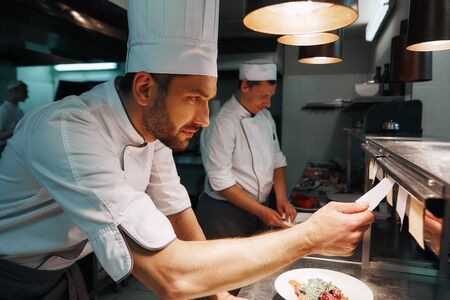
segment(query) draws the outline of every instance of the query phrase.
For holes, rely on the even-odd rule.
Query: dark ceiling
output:
[[[126,10],[106,0],[3,0],[0,12],[0,63],[15,66],[48,65],[63,63],[107,61],[124,61],[126,56],[127,26]],[[220,22],[219,45],[220,53],[235,53],[275,51],[276,45],[276,37],[262,35],[244,28],[240,19],[242,2],[232,2],[237,5],[221,5],[220,19],[225,21]]]
[[[15,66],[34,65],[45,65],[65,62],[96,61],[106,60],[123,61],[126,53],[127,27],[126,11],[106,0],[65,0],[61,1],[45,0],[3,0],[0,12],[0,60]]]
[[[15,66],[50,65],[61,63],[107,61],[124,61],[126,56],[127,28],[127,17],[125,9],[107,0],[3,0],[0,12],[0,63]],[[219,54],[255,52],[274,52],[277,45],[276,36],[260,34],[246,28],[242,22],[244,0],[221,1],[219,24]],[[126,0],[121,0],[122,4],[126,5]]]

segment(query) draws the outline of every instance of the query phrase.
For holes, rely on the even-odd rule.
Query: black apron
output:
[[[211,197],[205,193],[202,193],[199,199],[197,206],[196,215],[199,223],[207,239],[234,237],[248,237],[267,230],[267,228],[257,216],[242,209],[227,201],[219,200]]]
[[[65,269],[52,271],[32,269],[6,260],[0,260],[0,299],[28,300],[33,300],[37,299],[44,300],[89,300],[87,290],[79,267],[76,262],[70,267]]]

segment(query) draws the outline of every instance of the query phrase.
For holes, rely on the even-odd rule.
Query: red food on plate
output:
[[[298,193],[293,193],[291,196],[291,202],[296,206],[302,208],[313,208],[317,206],[318,202],[318,201],[316,198],[302,194]]]

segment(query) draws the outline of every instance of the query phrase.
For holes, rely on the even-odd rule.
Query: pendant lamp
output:
[[[312,33],[329,31],[345,27],[355,22],[358,17],[358,0],[316,0],[312,1],[308,0],[294,1],[268,0],[244,0],[244,9],[245,15],[243,21],[245,26],[252,30],[264,33],[284,35]]]
[[[407,49],[411,51],[437,51],[450,49],[450,0],[411,0],[410,9],[408,32]]]
[[[400,34],[392,38],[391,49],[391,82],[413,82],[428,81],[432,80],[432,52],[418,52],[406,50],[408,26],[408,20],[406,19],[401,22],[400,29]]]
[[[298,62],[306,64],[329,64],[338,63],[342,61],[342,43],[341,39],[334,42],[320,45],[310,46],[300,46],[299,51]]]
[[[330,32],[323,32],[306,34],[290,35],[286,35],[279,37],[277,41],[281,44],[296,46],[310,46],[324,44],[334,42],[338,40],[340,35],[337,29],[337,31]]]

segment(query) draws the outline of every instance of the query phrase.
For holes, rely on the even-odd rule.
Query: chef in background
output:
[[[24,114],[19,105],[20,102],[24,102],[28,97],[28,89],[26,84],[22,81],[14,81],[9,83],[7,87],[7,95],[5,100],[0,106],[0,156],[7,143],[7,141],[12,135],[15,127]]]
[[[271,99],[276,91],[276,83],[277,71],[275,63],[261,61],[241,63],[239,70],[239,88],[223,106],[214,118],[209,127],[202,130],[201,143],[202,157],[207,175],[205,182],[205,191],[200,197],[197,210],[197,217],[207,238],[213,238],[243,236],[249,236],[262,231],[268,226],[285,227],[282,221],[294,222],[297,213],[294,208],[288,201],[286,193],[285,173],[286,159],[280,149],[275,123],[268,109],[271,105]],[[268,197],[273,187],[276,199],[276,211],[268,206]]]
[[[77,299],[86,299],[75,262],[93,251],[106,272],[117,282],[132,274],[163,299],[187,299],[216,294],[214,298],[237,299],[224,291],[246,285],[268,276],[304,256],[313,253],[328,255],[350,255],[373,220],[373,214],[367,210],[368,204],[332,203],[322,208],[304,223],[282,231],[247,238],[206,241],[191,208],[187,192],[180,183],[171,151],[185,149],[196,130],[209,125],[208,101],[215,96],[217,77],[217,43],[219,4],[217,0],[176,1],[166,0],[128,0],[129,38],[125,76],[106,82],[79,96],[70,96],[30,112],[18,125],[0,162],[0,297],[9,299],[66,299],[68,286],[71,295],[78,294]]]

